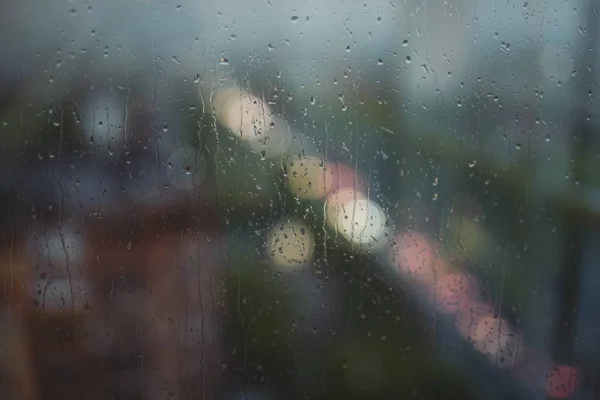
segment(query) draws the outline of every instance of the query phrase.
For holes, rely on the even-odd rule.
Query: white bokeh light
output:
[[[365,198],[357,198],[346,203],[337,211],[336,226],[339,232],[348,240],[354,244],[366,247],[370,249],[379,249],[391,243],[390,235],[390,231],[385,213],[377,203]]]
[[[285,152],[290,145],[292,138],[291,129],[285,120],[275,115],[268,104],[263,100],[249,93],[237,88],[226,88],[218,91],[214,97],[215,114],[218,122],[234,135],[248,144],[251,149],[269,158],[278,157]]]

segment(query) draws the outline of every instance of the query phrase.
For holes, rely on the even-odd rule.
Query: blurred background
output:
[[[595,132],[600,124],[598,73],[600,4],[590,0],[508,2],[492,0],[404,1],[261,1],[25,0],[0,2],[0,234],[0,399],[438,399],[600,399],[595,371],[600,367],[600,293],[600,140]]]

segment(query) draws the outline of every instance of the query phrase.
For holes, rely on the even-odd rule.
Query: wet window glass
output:
[[[536,1],[457,0],[439,1],[281,1],[23,0],[4,3],[0,15],[0,299],[0,398],[22,400],[185,399],[587,399],[600,398],[596,375],[599,367],[600,157],[598,90],[600,4],[592,0]]]

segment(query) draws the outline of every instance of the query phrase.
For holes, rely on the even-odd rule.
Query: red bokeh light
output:
[[[546,380],[546,392],[549,397],[555,399],[564,399],[568,398],[578,390],[582,383],[582,373],[580,369],[572,366],[553,366],[550,371]]]

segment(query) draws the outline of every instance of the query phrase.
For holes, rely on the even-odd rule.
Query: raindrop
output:
[[[377,64],[379,65],[383,65],[384,63],[382,59],[378,59]]]
[[[402,41],[402,45],[403,47],[407,47],[408,45],[408,40],[406,39]]]
[[[229,60],[226,58],[222,58],[219,60],[219,64],[222,65],[229,65]]]
[[[298,21],[299,19],[299,17],[297,16],[292,16],[291,19],[292,22],[294,23]]]
[[[406,63],[408,64],[412,63],[410,62],[412,61],[410,56],[407,56],[406,59]]]
[[[476,160],[472,160],[474,161],[469,162],[468,166],[470,167],[468,168],[472,168],[475,167],[476,163]]]

